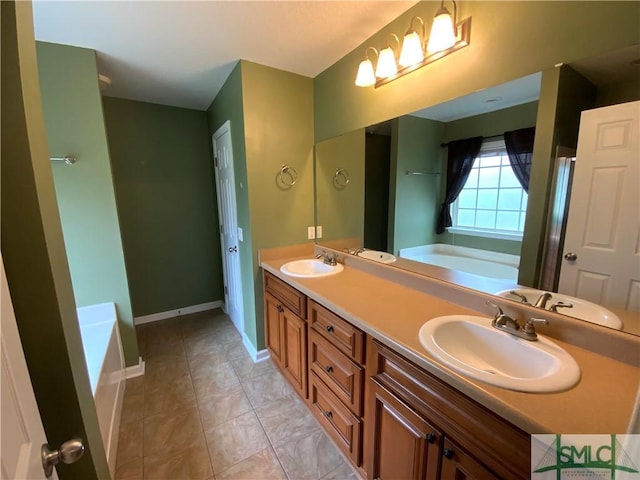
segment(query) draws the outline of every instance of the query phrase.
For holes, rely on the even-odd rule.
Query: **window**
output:
[[[463,189],[452,207],[452,226],[448,230],[453,233],[460,233],[497,238],[518,239],[522,238],[526,213],[527,195],[514,174],[508,158],[504,141],[484,142]]]

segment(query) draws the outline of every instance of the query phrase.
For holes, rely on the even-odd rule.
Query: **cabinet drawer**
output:
[[[309,337],[309,364],[311,369],[342,402],[357,416],[362,416],[362,400],[364,369],[355,363],[315,331],[310,330]]]
[[[311,327],[340,350],[359,364],[364,364],[364,342],[365,336],[363,332],[341,318],[315,302],[311,300],[309,303],[309,319]]]
[[[361,450],[360,446],[362,425],[360,419],[354,416],[315,374],[316,373],[310,373],[310,402],[312,411],[329,434],[335,441],[345,454],[349,456],[356,466],[360,465]]]
[[[293,312],[301,318],[306,320],[306,296],[270,273],[264,270],[264,289],[273,295],[282,302]]]

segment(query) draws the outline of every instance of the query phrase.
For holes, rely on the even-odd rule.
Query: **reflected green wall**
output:
[[[72,166],[59,161],[52,164],[53,174],[76,303],[78,307],[115,301],[126,364],[130,366],[138,364],[138,351],[121,238],[99,87],[95,54],[93,50],[41,42],[36,45],[43,108],[50,154],[57,157],[72,153],[79,160]]]
[[[210,135],[214,133],[226,120],[231,120],[239,227],[243,228],[244,242],[240,245],[245,323],[245,333],[249,341],[259,350],[264,348],[264,329],[262,285],[257,254],[259,249],[306,243],[307,227],[314,225],[313,180],[313,110],[312,80],[302,76],[240,60],[207,111]],[[296,185],[287,189],[278,182],[277,175],[284,163],[292,167],[297,171]]]
[[[405,32],[413,16],[418,15],[425,19],[431,18],[438,7],[438,2],[420,2],[386,26],[314,79],[314,118],[315,140],[319,141],[465,95],[492,86],[550,68],[561,62],[569,62],[637,43],[640,37],[640,2],[567,2],[521,1],[489,2],[483,1],[461,2],[457,5],[459,18],[472,17],[471,42],[469,46],[377,89],[356,87],[353,80],[367,46],[381,47],[390,33],[400,36]]]
[[[397,256],[400,249],[434,243],[436,219],[440,200],[440,175],[406,175],[406,171],[435,173],[441,171],[441,162],[442,150],[440,146],[445,126],[442,122],[406,115],[399,118],[392,126],[396,149],[392,148],[392,169],[395,173],[393,180],[394,184],[390,189],[394,196],[390,206],[393,210],[390,216],[392,229],[389,245],[389,251]]]
[[[316,189],[317,209],[316,214],[317,224],[323,227],[323,237],[320,242],[324,241],[344,239],[361,239],[354,243],[361,246],[364,234],[365,161],[365,129],[358,130],[327,140],[316,145]],[[345,168],[350,178],[349,184],[343,188],[337,187],[334,183],[334,175],[338,168]],[[340,178],[341,183],[345,180]]]
[[[221,300],[223,296],[219,229],[206,112],[109,97],[104,97],[103,101],[113,174],[134,316],[148,315]]]

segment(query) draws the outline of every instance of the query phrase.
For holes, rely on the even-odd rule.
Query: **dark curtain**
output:
[[[504,133],[504,140],[511,166],[516,177],[524,190],[528,193],[529,184],[535,133],[535,127],[528,127],[530,128],[521,129]]]
[[[449,142],[448,148],[446,191],[445,199],[440,212],[436,229],[436,233],[440,234],[445,232],[445,228],[452,225],[452,221],[450,211],[450,206],[457,198],[465,184],[473,165],[475,159],[479,154],[482,143],[482,137],[475,137],[473,138],[460,140]]]

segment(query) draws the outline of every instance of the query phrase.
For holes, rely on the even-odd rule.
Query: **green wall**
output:
[[[77,163],[71,166],[61,162],[52,163],[53,174],[76,303],[78,307],[115,301],[126,364],[133,365],[138,364],[138,351],[125,266],[106,136],[104,125],[95,54],[93,50],[41,42],[37,42],[36,46],[43,106],[50,155],[58,157],[73,153],[77,158]]]
[[[220,300],[223,296],[222,272],[214,177],[212,167],[206,112],[108,97],[103,97],[103,101],[113,174],[134,316],[142,316]]]
[[[440,201],[440,175],[407,175],[405,171],[422,172],[441,172],[441,162],[442,150],[440,146],[445,126],[442,122],[406,115],[398,119],[394,133],[396,140],[395,154],[392,154],[392,171],[396,172],[393,180],[395,184],[391,189],[395,196],[392,202],[393,231],[389,249],[392,253],[397,255],[400,249],[434,243],[436,219]]]
[[[314,225],[313,176],[313,109],[312,80],[302,76],[240,60],[207,111],[210,135],[214,133],[227,119],[231,121],[238,214],[238,226],[244,229],[244,241],[240,246],[246,338],[259,350],[264,348],[264,331],[262,285],[257,254],[259,249],[306,243],[307,227]],[[283,188],[276,177],[284,163],[292,167],[297,171],[297,182],[292,188]]]
[[[58,468],[59,479],[83,479],[110,478],[87,371],[55,192],[44,123],[39,82],[31,6],[29,2],[1,2],[1,101],[2,105],[1,124],[1,239],[2,257],[21,341],[41,419],[49,443],[56,446],[73,437],[82,437],[85,441],[85,454],[78,462]]]
[[[315,150],[316,200],[316,224],[323,227],[323,237],[319,242],[343,239],[359,239],[355,246],[361,246],[364,236],[365,158],[365,129],[359,129],[340,136],[318,143]],[[334,183],[334,175],[338,168],[345,168],[350,178],[349,184],[343,188],[337,187]],[[342,176],[339,181],[344,182]]]
[[[357,69],[367,46],[381,47],[389,34],[403,35],[414,14],[430,20],[438,6],[438,2],[419,2],[314,79],[314,118],[315,140],[319,141],[465,95],[492,86],[550,68],[561,62],[569,62],[637,43],[640,37],[640,2],[592,2],[530,1],[489,2],[483,1],[461,2],[457,5],[459,18],[472,17],[471,42],[469,46],[377,89],[356,87],[354,81]]]

